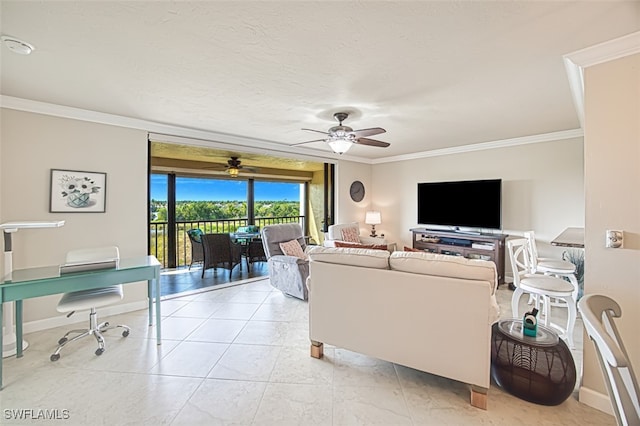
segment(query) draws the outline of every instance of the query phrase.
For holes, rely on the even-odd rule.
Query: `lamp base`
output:
[[[376,234],[375,225],[372,225],[372,228],[370,236],[371,237],[375,238],[379,236]]]

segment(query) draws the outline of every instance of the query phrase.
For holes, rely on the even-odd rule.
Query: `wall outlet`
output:
[[[622,230],[606,230],[606,239],[605,243],[607,248],[623,248],[624,238]]]

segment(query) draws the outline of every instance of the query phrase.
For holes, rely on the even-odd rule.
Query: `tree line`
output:
[[[248,216],[247,201],[176,201],[176,221],[190,221],[245,218]],[[296,216],[300,216],[300,203],[296,201],[257,201],[254,203],[255,217],[273,217]],[[167,211],[167,201],[151,200],[151,216],[153,222],[164,222],[168,220]]]

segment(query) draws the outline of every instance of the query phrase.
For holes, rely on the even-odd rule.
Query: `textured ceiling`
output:
[[[1,1],[1,31],[37,46],[32,56],[19,56],[1,47],[1,94],[9,96],[256,139],[287,145],[317,138],[317,134],[300,130],[304,128],[325,130],[335,124],[331,114],[342,109],[352,113],[345,124],[355,128],[384,127],[387,133],[374,137],[392,144],[388,149],[355,146],[348,154],[372,159],[580,128],[562,58],[568,53],[640,30],[640,2],[482,1],[374,1],[324,2],[286,1],[251,2],[243,1],[177,2]],[[327,150],[324,142],[305,145],[309,149]]]

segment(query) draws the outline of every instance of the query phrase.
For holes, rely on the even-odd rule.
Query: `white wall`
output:
[[[585,69],[585,163],[586,177],[585,292],[606,295],[616,300],[621,306],[623,315],[617,323],[622,335],[636,373],[640,370],[640,276],[640,53]],[[583,386],[580,393],[580,400],[591,398],[590,391],[607,394],[592,344],[585,338]],[[606,229],[625,230],[624,249],[607,249],[604,245]]]
[[[584,200],[582,139],[571,139],[458,154],[373,165],[371,174],[372,198],[368,205],[381,211],[383,223],[376,227],[386,234],[388,239],[397,243],[399,248],[411,245],[411,228],[417,227],[417,182],[501,178],[503,182],[503,233],[520,235],[527,230],[536,230],[541,253],[558,255],[563,251],[546,244],[569,226],[584,226]],[[352,202],[346,205],[353,216],[356,207]],[[341,188],[348,188],[349,181],[339,181]],[[345,165],[341,163],[341,172]]]
[[[336,210],[334,223],[340,223],[359,222],[362,236],[370,234],[370,227],[364,223],[366,211],[373,209],[373,198],[372,167],[366,164],[342,160],[338,162],[336,170]],[[365,189],[365,195],[362,201],[356,202],[351,199],[349,190],[352,183],[357,180],[361,181]],[[377,233],[384,232],[384,227],[377,226]]]
[[[14,269],[63,263],[66,251],[73,249],[106,245],[118,245],[123,257],[147,255],[147,132],[6,109],[1,109],[0,166],[0,220],[4,222],[18,220],[66,220],[65,226],[54,229],[20,230],[13,237]],[[106,202],[106,213],[49,213],[50,173],[51,168],[60,169],[99,172],[107,173]],[[26,300],[24,304],[24,319],[26,323],[62,315],[55,310],[59,295]],[[134,303],[146,300],[146,284],[140,283],[125,285],[125,303]],[[27,323],[24,330],[30,331]]]

